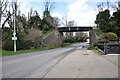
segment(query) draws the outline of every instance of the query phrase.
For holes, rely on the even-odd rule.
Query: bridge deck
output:
[[[58,30],[60,32],[73,32],[84,31],[88,31],[93,29],[93,27],[59,27]]]

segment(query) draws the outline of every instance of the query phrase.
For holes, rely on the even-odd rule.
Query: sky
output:
[[[54,7],[55,6],[56,7],[52,10],[51,14],[53,17],[57,17],[61,19],[66,16],[67,16],[68,21],[74,20],[77,26],[95,26],[95,23],[94,22],[96,18],[97,12],[98,14],[97,8],[98,7],[96,7],[98,3],[102,2],[106,2],[107,0],[48,0],[50,1],[54,1],[55,3]],[[31,10],[29,9],[33,8],[33,10],[37,10],[41,17],[42,17],[43,12],[44,8],[43,7],[43,1],[45,0],[18,0],[20,3],[20,9],[22,12],[23,13],[27,16],[27,13]],[[109,0],[112,3],[116,2],[118,0]],[[113,9],[112,12],[114,12]]]

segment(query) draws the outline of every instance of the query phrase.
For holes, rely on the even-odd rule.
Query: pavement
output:
[[[118,56],[116,55],[99,55],[94,52],[90,50],[84,49],[79,49],[71,53],[63,59],[48,72],[44,78],[118,78]]]

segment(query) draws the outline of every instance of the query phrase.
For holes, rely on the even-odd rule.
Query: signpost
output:
[[[16,0],[14,0],[14,13],[13,18],[14,24],[14,28],[12,40],[14,41],[14,52],[16,52],[16,43],[17,39],[16,34],[16,26],[15,21],[16,23],[15,19],[16,13],[15,5],[16,7],[15,3],[16,5]]]

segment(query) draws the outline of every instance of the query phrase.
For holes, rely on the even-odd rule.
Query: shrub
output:
[[[42,36],[36,36],[34,39],[34,48],[37,48],[41,46]]]
[[[13,49],[13,42],[11,38],[11,36],[7,36],[9,37],[4,41],[3,40],[2,47],[4,50],[8,50],[12,51]]]
[[[95,49],[95,46],[94,45],[90,45],[86,48],[89,50],[91,50]]]
[[[100,39],[98,43],[101,44],[107,43],[110,42],[106,39],[101,39],[101,41]]]
[[[76,32],[75,40],[76,38],[76,42],[86,42],[88,37],[88,35],[87,34],[82,32],[78,32],[77,34]]]
[[[32,29],[28,29],[28,34],[26,34],[24,39],[26,40],[26,44],[25,42],[26,46],[28,46],[27,49],[33,48],[37,48],[40,47],[40,43],[42,38],[43,38],[42,33],[39,29],[31,28]]]
[[[110,32],[106,34],[106,39],[110,41],[117,41],[118,39],[118,38],[117,34],[113,33],[114,32]]]
[[[39,30],[32,28],[30,29],[28,29],[28,34],[27,34],[24,32],[23,31],[17,32],[17,35],[16,35],[18,39],[17,40],[16,42],[17,46],[17,50],[24,50],[33,48],[37,48],[40,47],[40,43],[42,38],[41,32]],[[14,48],[13,43],[12,39],[11,39],[13,35],[12,36],[13,33],[11,29],[6,29],[6,31],[3,31],[2,46],[3,50],[6,50],[13,51],[13,46]]]
[[[21,50],[26,48],[28,46],[25,46],[26,40],[25,42],[24,35],[25,34],[20,33],[17,35],[18,39],[16,43],[17,43],[17,50]]]
[[[42,48],[47,49],[52,49],[56,47],[54,44],[50,44],[50,43],[46,45]]]
[[[75,41],[74,37],[68,36],[69,37],[65,37],[64,42],[67,43],[74,43]]]
[[[35,43],[31,40],[29,40],[25,41],[25,45],[24,43],[25,47],[23,48],[24,50],[33,48],[34,44]]]
[[[13,40],[10,38],[12,38],[12,34],[10,34],[5,40],[4,42],[3,40],[3,49],[6,50],[13,51],[13,46],[14,48],[13,44]],[[16,45],[18,51],[19,50],[26,48],[24,47],[26,47],[25,44],[24,36],[22,34],[18,34],[17,37],[18,38],[16,42],[17,47]]]
[[[87,49],[90,50],[94,50],[97,54],[102,55],[104,54],[104,52],[96,46],[92,45],[89,45]]]

